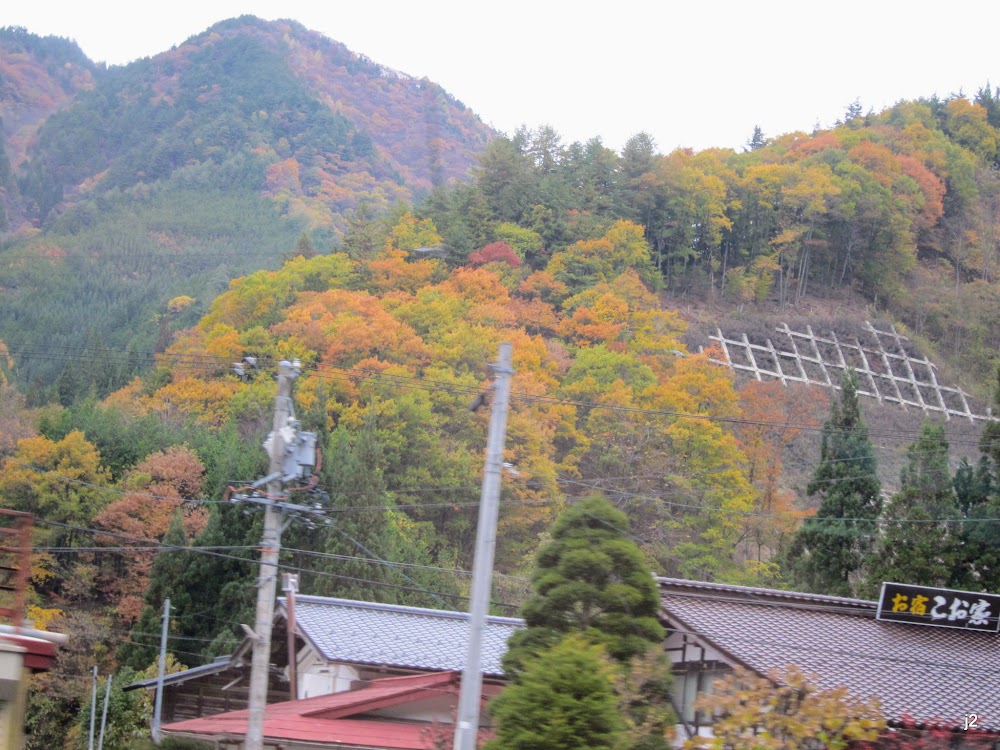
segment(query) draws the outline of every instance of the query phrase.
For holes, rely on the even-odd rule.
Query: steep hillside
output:
[[[383,213],[396,203],[410,201],[450,179],[464,178],[491,134],[476,116],[434,84],[391,71],[291,21],[265,22],[249,16],[220,23],[169,52],[101,72],[69,105],[49,116],[27,147],[14,140],[8,149],[19,153],[6,183],[17,187],[16,215],[25,218],[0,255],[0,337],[14,348],[80,343],[81,335],[104,345],[148,349],[163,338],[168,300],[181,295],[195,298],[193,316],[235,276],[270,264],[293,247],[303,231],[320,247],[336,241],[354,208]],[[22,375],[50,384],[63,368],[58,362],[36,360]],[[26,41],[21,52],[1,51],[8,68],[24,55],[37,69],[37,38],[18,32]]]
[[[221,149],[150,183],[119,167],[49,212],[43,235],[6,250],[10,326],[21,363],[60,370],[56,394],[69,407],[38,410],[37,437],[0,446],[0,501],[40,514],[41,537],[52,550],[33,595],[40,614],[107,651],[132,627],[129,645],[107,661],[142,669],[154,656],[163,597],[179,609],[171,651],[189,665],[232,648],[252,608],[260,515],[227,499],[267,470],[260,445],[271,421],[276,360],[298,357],[304,365],[292,397],[302,426],[317,432],[323,458],[316,477],[289,496],[310,505],[284,532],[281,565],[303,572],[304,592],[461,608],[466,592],[488,414],[478,409],[499,341],[513,341],[515,371],[504,456],[516,471],[503,478],[494,601],[507,613],[524,600],[526,564],[559,507],[598,490],[628,513],[645,552],[663,574],[836,593],[802,581],[803,560],[820,548],[799,531],[853,529],[838,581],[861,595],[881,579],[872,565],[899,549],[927,549],[942,574],[933,580],[917,571],[890,579],[999,590],[999,425],[952,418],[945,433],[923,421],[923,410],[831,401],[831,389],[738,379],[696,349],[716,328],[764,342],[782,322],[849,342],[866,320],[904,332],[914,352],[940,363],[939,382],[977,391],[975,412],[985,409],[988,375],[998,360],[999,110],[991,91],[976,98],[911,102],[816,133],[757,140],[749,150],[658,153],[649,137],[637,136],[617,155],[598,141],[563,145],[549,128],[489,142],[474,180],[431,193],[430,199],[380,218],[357,212],[339,248],[318,254],[295,238],[309,218],[293,219],[295,184],[275,193],[268,174],[239,193],[226,189],[220,174],[247,181],[259,159],[275,168],[287,155]],[[130,322],[131,350],[111,348],[91,329],[95,309]],[[36,715],[62,704],[68,728],[90,688],[82,679],[66,696],[47,694]],[[348,116],[332,112],[336,153],[362,160]],[[226,283],[227,275],[280,244],[289,261]],[[906,507],[927,479],[941,492],[936,508]],[[77,322],[76,337],[46,337],[45,315]],[[102,401],[87,397],[92,389],[112,390],[157,352],[156,363]],[[238,136],[260,138],[272,122],[253,111]],[[121,545],[122,538],[170,544],[167,555]],[[168,300],[143,325],[144,300],[120,290]],[[196,303],[181,290],[196,283],[206,290]],[[301,121],[295,136],[308,144],[314,133]],[[891,549],[873,530],[893,526]],[[59,299],[57,289],[82,289],[81,298]],[[116,540],[92,559],[83,549]],[[270,209],[285,194],[285,217]]]
[[[24,160],[40,126],[57,110],[69,104],[77,93],[94,87],[96,67],[73,42],[54,37],[39,38],[18,27],[0,28],[0,234],[23,221],[18,211],[17,188],[14,173]]]
[[[552,252],[622,216],[643,225],[671,307],[721,300],[748,318],[767,312],[802,314],[819,302],[845,300],[896,320],[938,361],[952,361],[965,389],[984,397],[1000,359],[1000,278],[996,272],[1000,246],[1000,91],[985,87],[971,100],[961,96],[901,102],[883,112],[863,116],[854,111],[829,130],[755,138],[745,150],[709,149],[698,153],[683,149],[660,155],[648,134],[637,134],[618,155],[596,140],[565,145],[550,128],[522,132],[489,144],[476,185],[470,189],[460,188],[423,209],[436,221],[458,261],[487,241],[500,238],[525,247],[528,261],[539,268]]]

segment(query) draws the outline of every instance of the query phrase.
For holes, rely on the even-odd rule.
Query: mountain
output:
[[[221,22],[170,51],[120,67],[98,68],[68,42],[35,37],[22,30],[4,30],[0,51],[6,163],[3,173],[8,235],[0,257],[0,336],[13,348],[79,344],[82,337],[93,344],[150,349],[162,336],[167,301],[178,296],[194,297],[193,317],[236,276],[277,260],[306,232],[313,243],[328,246],[338,240],[352,211],[362,205],[377,214],[400,202],[411,201],[446,181],[465,178],[492,134],[477,116],[435,84],[390,70],[292,21],[267,22],[248,16]],[[26,376],[50,383],[63,367],[52,359],[26,366]]]
[[[19,27],[0,28],[0,233],[20,222],[16,202],[17,189],[14,172],[26,158],[27,148],[47,118],[71,102],[76,94],[94,87],[96,67],[73,42],[55,37],[40,38]]]

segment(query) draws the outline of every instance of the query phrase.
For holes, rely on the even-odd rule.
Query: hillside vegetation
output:
[[[742,152],[719,149],[659,154],[649,136],[638,134],[617,155],[599,142],[565,145],[550,128],[522,132],[489,144],[476,184],[438,196],[421,210],[435,221],[459,258],[490,238],[490,220],[533,232],[532,239],[519,239],[529,263],[539,268],[585,224],[597,231],[619,217],[641,223],[670,305],[679,297],[726,299],[744,308],[793,309],[819,297],[856,293],[877,311],[886,311],[915,335],[933,344],[968,376],[967,387],[988,382],[997,363],[1000,340],[996,311],[1000,305],[997,274],[1000,214],[1000,98],[986,87],[971,101],[962,97],[903,102],[881,113],[864,115],[853,106],[840,124],[829,130],[765,138],[758,130]]]
[[[383,214],[391,205],[412,200],[448,179],[465,177],[491,133],[476,116],[433,83],[388,70],[291,21],[270,22],[244,17],[220,23],[169,52],[118,67],[97,69],[71,44],[9,29],[0,34],[0,103],[4,117],[6,161],[0,160],[0,182],[8,212],[6,242],[0,246],[0,337],[14,348],[36,352],[40,341],[63,346],[89,342],[141,351],[153,349],[164,330],[190,325],[232,278],[277,262],[303,233],[316,245],[327,246],[341,235],[354,211]],[[64,369],[61,362],[37,357],[22,364],[22,378],[39,390],[50,386]],[[196,300],[186,319],[172,320],[166,303],[180,294]],[[106,379],[95,384],[103,394],[123,381]],[[45,78],[46,73],[68,56],[73,60]]]
[[[662,152],[642,133],[616,153],[595,140],[565,145],[549,127],[493,138],[467,110],[431,84],[390,72],[291,22],[228,21],[158,57],[102,72],[41,125],[6,183],[24,220],[0,252],[0,499],[38,517],[31,617],[74,636],[57,670],[32,695],[33,749],[78,741],[92,660],[128,679],[153,662],[163,598],[177,609],[169,646],[176,663],[194,665],[234,648],[251,616],[261,520],[257,509],[227,499],[267,471],[261,443],[271,423],[277,361],[300,359],[293,400],[302,428],[318,432],[321,460],[314,483],[290,497],[315,508],[292,518],[283,538],[281,566],[302,571],[302,592],[459,609],[466,607],[488,409],[470,410],[488,386],[499,342],[513,342],[515,368],[501,501],[494,610],[511,615],[525,599],[532,558],[559,511],[596,490],[627,514],[643,555],[658,574],[869,596],[880,574],[930,585],[993,589],[1000,585],[995,519],[1000,512],[996,424],[963,438],[954,457],[939,426],[867,425],[851,383],[839,392],[737,381],[689,342],[678,301],[707,300],[745,316],[801,314],[824,299],[859,300],[957,369],[982,403],[997,406],[1000,107],[995,93],[908,102],[866,116],[855,106],[831,129],[769,138],[756,131],[745,149]],[[880,476],[871,439],[893,446],[900,457],[898,484]],[[392,112],[400,121],[376,134],[369,126]],[[349,99],[371,83],[382,95]],[[116,708],[114,723],[144,709]]]

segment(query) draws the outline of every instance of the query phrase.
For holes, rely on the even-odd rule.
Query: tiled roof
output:
[[[664,611],[674,629],[694,635],[760,674],[792,664],[817,675],[821,688],[844,686],[858,698],[877,696],[888,719],[897,720],[907,715],[921,721],[939,720],[962,727],[967,714],[977,714],[981,727],[1000,732],[1000,637],[996,634],[876,621],[876,603],[859,600],[666,579],[659,579]]]
[[[469,627],[468,614],[438,610],[363,602],[323,597],[298,595],[295,600],[296,627],[329,660],[434,670],[462,670],[465,663]],[[523,620],[501,617],[489,617],[484,627],[482,653],[482,670],[489,675],[501,675],[503,671],[500,662],[510,635],[523,626]],[[285,599],[278,599],[283,608]]]
[[[457,672],[444,672],[378,680],[363,689],[268,705],[265,710],[262,734],[266,740],[310,742],[328,744],[332,747],[381,748],[392,750],[419,750],[430,746],[429,733],[435,729],[426,722],[379,719],[369,713],[382,708],[402,705],[446,693],[456,698],[460,681]],[[246,733],[248,710],[242,710],[165,725],[162,730],[169,735],[196,737],[203,739],[242,739]],[[496,693],[495,688],[487,688],[487,693]]]

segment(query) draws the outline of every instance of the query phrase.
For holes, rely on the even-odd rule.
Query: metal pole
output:
[[[107,715],[112,681],[112,675],[109,674],[106,681],[106,691],[103,708],[100,730],[98,745],[98,750],[103,750],[103,745],[104,741]]]
[[[98,675],[98,667],[96,664],[93,668],[91,709],[88,745],[88,750],[94,750],[94,740],[96,717],[97,683]]]
[[[248,704],[248,718],[245,750],[263,750],[263,725],[267,694],[277,567],[280,547],[281,511],[273,505],[282,492],[281,474],[285,453],[285,442],[280,430],[286,427],[291,413],[291,383],[295,373],[291,362],[283,361],[279,363],[278,384],[270,449],[269,476],[276,477],[267,483],[268,503],[265,507],[265,513],[255,622]]]
[[[482,684],[481,657],[482,636],[490,598],[495,547],[499,496],[503,466],[503,455],[510,390],[510,379],[514,372],[511,363],[512,344],[505,342],[500,345],[498,362],[495,366],[494,394],[487,443],[486,457],[479,513],[470,602],[469,635],[466,661],[462,676],[458,710],[454,739],[454,750],[475,750],[478,733]]]
[[[155,744],[159,744],[161,739],[160,732],[166,656],[167,639],[170,607],[170,598],[165,598],[162,619],[158,676],[152,727],[152,738]]]

